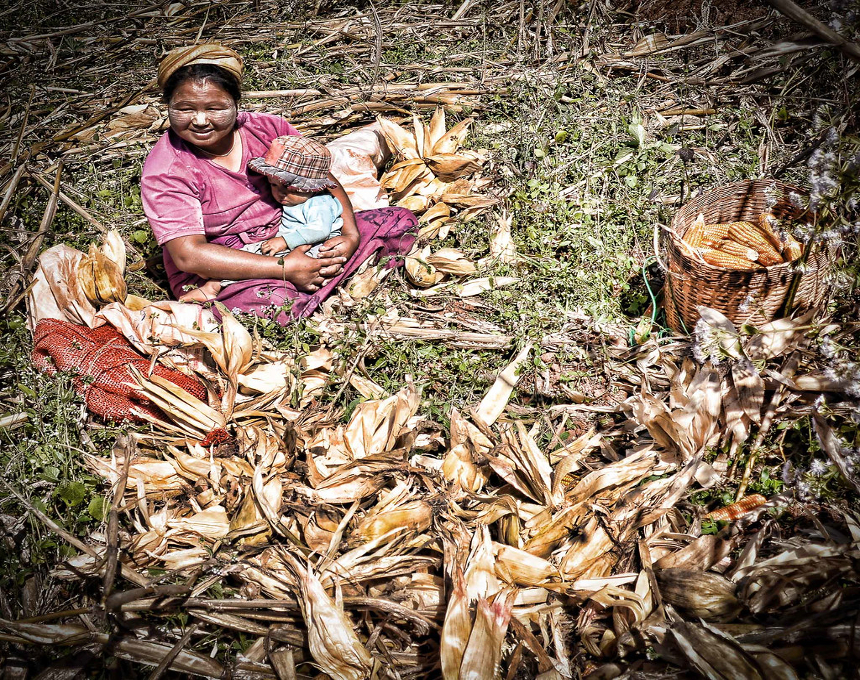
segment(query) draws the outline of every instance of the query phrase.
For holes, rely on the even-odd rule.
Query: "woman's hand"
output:
[[[357,232],[353,234],[343,234],[329,239],[320,246],[319,251],[321,257],[344,257],[348,260],[353,255],[357,249],[359,244],[359,238]]]
[[[299,290],[306,292],[314,292],[326,284],[326,279],[332,278],[341,272],[347,258],[342,256],[330,254],[320,254],[319,258],[308,257],[305,253],[313,247],[311,244],[299,246],[283,257],[285,277]]]
[[[300,246],[284,257],[272,257],[209,243],[204,235],[188,235],[168,241],[165,246],[179,270],[200,276],[205,279],[231,279],[235,280],[258,279],[273,279],[284,280],[294,284],[297,289],[308,292],[318,290],[329,279],[340,273],[347,258],[339,255],[325,254],[318,258],[311,258],[304,254],[311,246]]]

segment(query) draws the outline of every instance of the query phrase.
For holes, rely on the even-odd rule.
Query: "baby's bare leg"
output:
[[[179,299],[180,302],[204,302],[210,300],[215,299],[221,290],[221,285],[220,281],[214,280],[209,280],[197,288],[184,293]]]
[[[274,237],[263,242],[261,246],[261,253],[265,255],[274,255],[284,251],[287,247],[286,240],[282,237]]]

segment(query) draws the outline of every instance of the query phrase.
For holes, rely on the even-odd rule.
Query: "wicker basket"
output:
[[[728,184],[698,196],[682,207],[673,220],[668,234],[664,233],[662,243],[666,258],[666,279],[664,301],[668,325],[677,332],[690,332],[700,317],[696,308],[703,305],[720,311],[736,324],[750,323],[756,325],[773,320],[785,301],[796,269],[795,263],[785,263],[752,270],[731,270],[713,266],[693,259],[681,239],[699,213],[703,213],[707,225],[745,220],[755,223],[761,213],[766,211],[766,189],[772,187],[778,190],[778,202],[770,211],[779,219],[796,220],[805,216],[806,211],[789,203],[789,192],[807,194],[804,190],[772,180],[748,180]],[[821,305],[826,295],[826,269],[831,259],[825,251],[815,250],[810,253],[794,299],[794,308],[806,309]]]

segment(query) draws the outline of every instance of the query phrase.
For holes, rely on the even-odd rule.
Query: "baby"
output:
[[[331,165],[331,153],[323,144],[305,137],[291,135],[275,138],[265,157],[252,158],[248,164],[248,168],[267,176],[274,199],[283,206],[280,225],[276,236],[268,240],[244,245],[242,250],[272,256],[281,256],[302,245],[314,245],[305,254],[311,257],[318,257],[320,244],[340,234],[343,224],[341,203],[327,190],[337,186],[328,178]],[[223,287],[234,282],[229,280],[209,280],[199,287],[182,295],[180,301],[207,301],[215,298]]]

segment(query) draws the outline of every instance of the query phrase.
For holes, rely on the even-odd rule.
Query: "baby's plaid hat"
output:
[[[290,188],[310,192],[333,188],[338,186],[327,177],[331,166],[331,154],[326,146],[312,139],[296,135],[289,135],[276,138],[271,144],[265,157],[255,157],[248,162],[249,169],[282,181]]]

